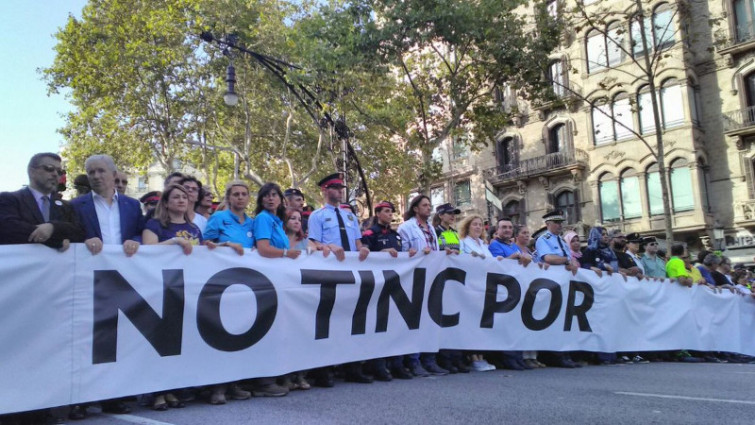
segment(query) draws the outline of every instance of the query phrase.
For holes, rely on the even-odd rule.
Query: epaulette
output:
[[[551,233],[546,233],[544,236],[545,239],[549,239],[552,235]]]

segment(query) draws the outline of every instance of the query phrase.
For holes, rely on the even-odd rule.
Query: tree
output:
[[[471,135],[467,139],[474,145],[485,144],[492,133],[490,129],[499,125],[505,113],[491,101],[494,88],[509,81],[532,93],[540,92],[533,87],[543,84],[540,72],[547,60],[547,54],[557,43],[558,31],[542,19],[532,20],[519,12],[528,2],[519,0],[462,2],[449,0],[363,1],[346,2],[332,10],[332,20],[348,20],[356,30],[345,34],[337,31],[321,35],[332,44],[362,60],[354,66],[380,69],[387,68],[394,85],[391,106],[403,119],[385,121],[395,141],[416,157],[420,165],[416,176],[421,190],[426,190],[439,171],[438,164],[433,161],[432,152],[447,138],[461,133]],[[545,7],[538,7],[538,17],[542,16]]]

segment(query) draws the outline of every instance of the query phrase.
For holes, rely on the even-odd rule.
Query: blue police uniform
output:
[[[571,257],[570,250],[567,244],[560,235],[555,235],[549,231],[547,231],[538,238],[535,245],[537,254],[537,258],[539,262],[544,262],[544,256],[549,255],[556,255],[562,257],[567,257],[570,261]]]
[[[399,252],[402,251],[402,245],[400,236],[396,231],[392,229],[390,225],[384,226],[377,223],[367,229],[362,235],[362,243],[370,249],[370,251],[379,251],[392,248]]]
[[[341,235],[338,220],[336,214],[340,215],[343,221],[350,246],[343,246],[344,250],[349,251],[356,251],[357,247],[356,242],[361,240],[360,228],[356,216],[352,213],[333,206],[327,203],[324,207],[313,212],[310,216],[308,226],[308,235],[309,239],[325,244],[335,244],[341,246]]]
[[[255,221],[244,213],[244,224],[240,223],[238,217],[229,210],[223,211],[219,211],[210,216],[207,225],[203,234],[203,239],[220,242],[232,242],[239,243],[246,248],[250,248],[254,246],[253,231],[253,222]]]

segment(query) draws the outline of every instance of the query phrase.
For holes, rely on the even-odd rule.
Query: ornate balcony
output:
[[[722,114],[724,131],[729,136],[740,135],[750,133],[755,133],[755,106],[751,106],[743,109]]]
[[[574,149],[573,151],[557,152],[537,157],[525,159],[514,165],[500,166],[491,168],[484,171],[485,178],[494,185],[500,185],[523,179],[540,176],[554,175],[575,169],[582,170],[589,166],[589,161],[587,153],[579,149]]]

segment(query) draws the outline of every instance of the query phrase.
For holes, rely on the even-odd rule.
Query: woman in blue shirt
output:
[[[274,183],[265,183],[258,192],[253,229],[256,248],[261,256],[270,258],[285,257],[295,259],[300,255],[301,251],[297,249],[291,249],[284,227],[285,213],[285,207],[283,203],[283,194],[279,186]]]

